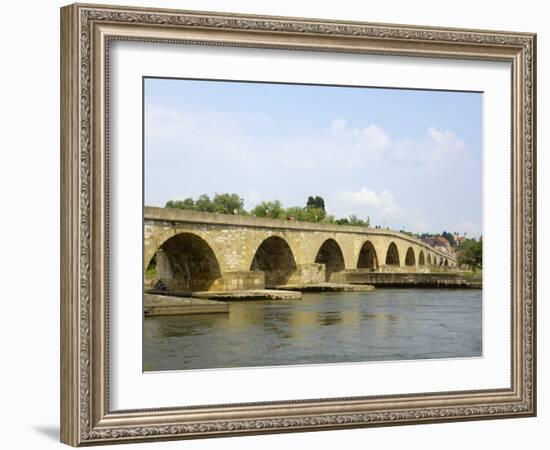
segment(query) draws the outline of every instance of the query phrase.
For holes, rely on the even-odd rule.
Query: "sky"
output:
[[[309,195],[324,197],[327,212],[339,218],[354,214],[376,225],[420,233],[449,231],[476,237],[482,234],[482,93],[243,82],[145,78],[144,83],[144,203],[149,206],[163,206],[169,200],[178,200],[203,194],[236,193],[244,199],[247,211],[260,202],[279,199],[285,207],[305,205]]]

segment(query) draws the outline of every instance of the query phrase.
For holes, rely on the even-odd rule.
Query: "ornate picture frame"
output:
[[[61,412],[61,441],[73,446],[141,441],[335,429],[361,427],[534,416],[536,409],[536,35],[529,33],[441,28],[218,13],[75,4],[61,8]],[[511,384],[509,388],[371,396],[302,400],[269,401],[201,406],[182,405],[178,407],[118,411],[110,408],[109,365],[109,182],[109,88],[108,69],[111,43],[118,40],[291,50],[452,59],[468,61],[503,61],[511,64],[512,135],[511,212]]]

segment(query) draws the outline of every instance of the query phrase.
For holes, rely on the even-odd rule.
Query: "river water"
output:
[[[148,371],[290,365],[464,357],[482,356],[482,290],[406,289],[378,289],[372,292],[354,293],[305,293],[302,300],[284,301],[252,301],[231,303],[229,314],[209,314],[174,316],[153,316],[144,319],[143,369]]]

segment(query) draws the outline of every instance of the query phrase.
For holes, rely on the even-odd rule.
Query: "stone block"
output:
[[[265,276],[264,272],[254,271],[233,271],[229,272],[223,272],[221,282],[209,290],[215,290],[217,291],[222,290],[226,291],[241,290],[248,290],[265,289]]]
[[[311,263],[313,264],[304,264],[298,265],[296,269],[289,279],[287,284],[291,285],[295,285],[312,284],[321,283],[325,282],[326,275],[325,270],[325,264]]]

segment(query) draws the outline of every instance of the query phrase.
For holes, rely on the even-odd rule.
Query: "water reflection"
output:
[[[390,289],[366,293],[339,293],[305,294],[301,301],[256,302],[243,302],[231,303],[229,314],[206,314],[187,316],[147,317],[144,326],[144,370],[159,370],[263,366],[361,361],[477,356],[481,356],[481,290],[424,290]]]

